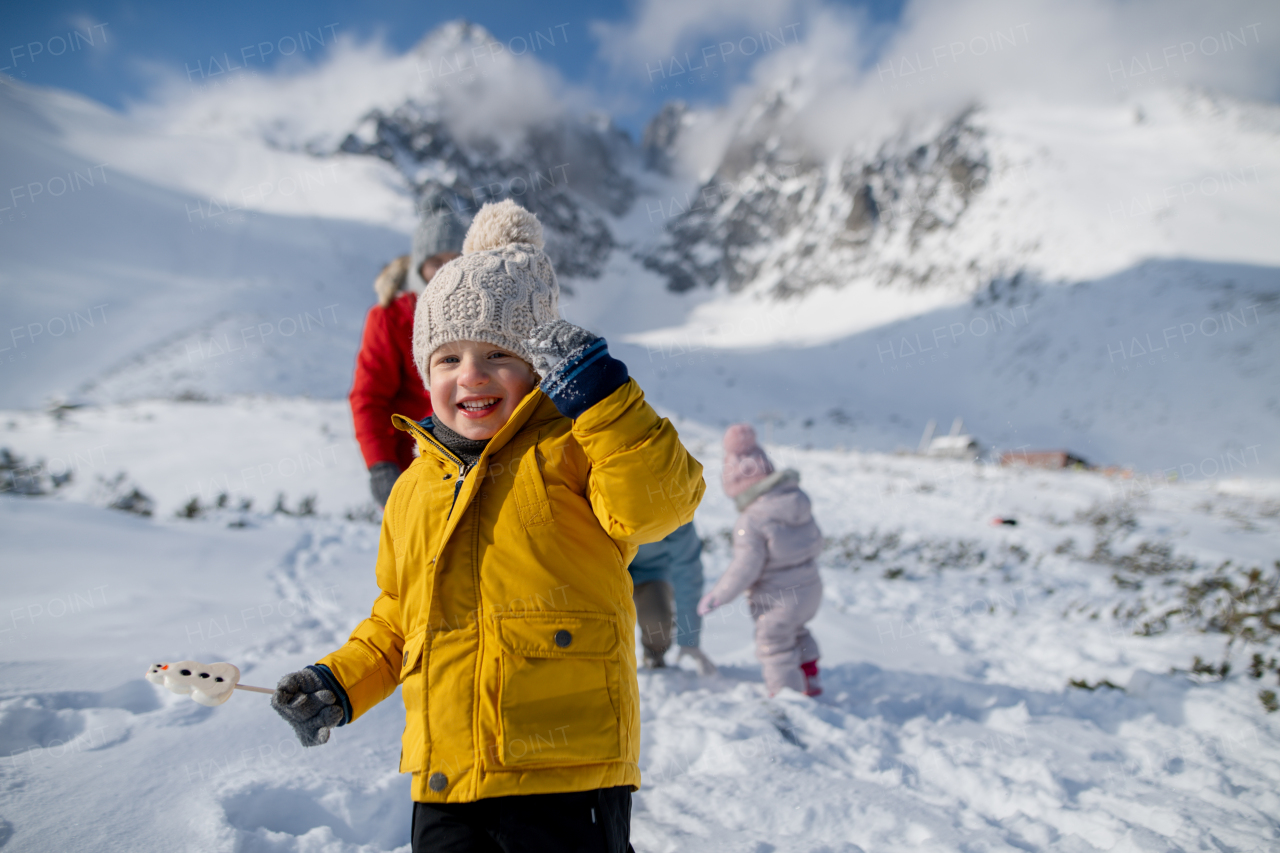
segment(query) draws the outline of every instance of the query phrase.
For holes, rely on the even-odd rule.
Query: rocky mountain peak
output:
[[[646,126],[640,142],[646,168],[670,175],[674,150],[682,131],[688,126],[691,115],[687,103],[682,100],[675,100],[666,102]]]
[[[435,30],[415,48],[421,70],[430,77],[422,93],[411,96],[395,107],[370,109],[338,145],[338,151],[381,158],[401,173],[420,206],[426,196],[444,192],[456,213],[467,221],[485,203],[509,198],[536,213],[544,225],[548,253],[563,277],[597,277],[616,242],[606,217],[624,214],[635,198],[635,149],[628,135],[602,114],[576,116],[565,112],[543,115],[512,130],[480,132],[467,124],[467,110],[498,109],[486,100],[516,68],[500,64],[512,58],[498,53],[491,67],[465,65],[476,61],[472,46],[493,44],[493,37],[480,26],[458,21]]]
[[[903,131],[864,152],[851,148],[835,156],[816,156],[789,134],[787,126],[794,111],[785,92],[766,92],[744,116],[709,179],[685,197],[664,200],[665,235],[642,257],[645,266],[666,276],[670,290],[722,286],[732,293],[751,287],[775,297],[797,296],[820,286],[838,287],[856,278],[870,278],[878,284],[917,287],[941,283],[974,290],[997,271],[959,268],[942,253],[930,252],[930,244],[961,221],[973,198],[984,190],[991,168],[977,108],[967,107],[924,135]],[[682,105],[673,105],[651,125],[656,151],[658,140],[670,140],[681,123],[689,120]]]

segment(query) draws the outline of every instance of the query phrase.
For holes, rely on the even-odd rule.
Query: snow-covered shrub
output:
[[[155,505],[153,499],[146,494],[135,484],[130,481],[124,472],[119,472],[110,480],[99,475],[92,502],[106,507],[147,517],[153,514]]]
[[[853,532],[840,537],[826,539],[822,563],[831,568],[859,570],[864,566],[883,566],[885,579],[909,578],[930,572],[940,572],[947,569],[970,570],[985,567],[1000,569],[1010,565],[1025,563],[1031,556],[1029,551],[1016,543],[1004,544],[994,549],[976,540],[909,537],[901,531],[882,532],[874,530],[867,533]]]
[[[72,471],[69,469],[61,473],[52,473],[43,459],[30,464],[22,457],[13,453],[7,448],[0,448],[0,493],[7,492],[28,496],[36,496],[48,494],[72,481]]]

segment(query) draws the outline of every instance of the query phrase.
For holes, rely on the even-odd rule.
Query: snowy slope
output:
[[[941,308],[819,344],[728,349],[715,346],[717,328],[762,337],[802,335],[807,327],[804,308],[735,315],[658,340],[620,350],[652,399],[722,427],[739,419],[771,424],[779,440],[802,445],[914,449],[925,423],[932,418],[944,426],[959,415],[986,446],[1004,449],[1068,447],[1093,463],[1131,465],[1146,471],[1193,464],[1253,445],[1260,448],[1245,473],[1275,475],[1280,468],[1268,438],[1280,429],[1280,339],[1275,332],[1280,298],[1280,273],[1273,267],[1155,260],[1113,277],[1071,285],[1015,285],[958,306]],[[809,297],[838,312],[836,295]],[[1227,469],[1207,462],[1203,469],[1212,476]]]
[[[164,395],[269,392],[338,397],[346,391],[373,276],[384,262],[404,249],[409,228],[412,201],[391,183],[389,170],[367,159],[338,156],[325,160],[271,151],[263,144],[156,134],[72,95],[7,84],[1,86],[0,178],[25,191],[0,214],[0,313],[7,318],[0,397],[6,405],[38,406],[52,396],[114,398]]]
[[[1275,108],[1186,89],[1151,89],[1108,106],[992,106],[909,126],[882,138],[856,139],[839,155],[798,160],[793,141],[774,133],[790,106],[748,114],[742,141],[703,184],[640,167],[608,125],[559,105],[528,126],[509,115],[481,128],[478,116],[502,113],[503,81],[528,77],[528,98],[544,105],[564,93],[536,62],[487,65],[465,78],[409,73],[488,36],[460,24],[439,30],[402,58],[348,46],[314,70],[167,96],[125,118],[66,94],[8,84],[0,92],[6,123],[0,169],[13,186],[50,188],[17,200],[0,235],[0,310],[11,319],[0,405],[37,406],[54,397],[110,402],[155,397],[218,398],[247,392],[341,398],[347,391],[371,278],[381,263],[406,249],[415,197],[429,184],[461,192],[476,180],[514,197],[517,177],[550,171],[556,157],[529,156],[531,139],[590,147],[564,174],[582,182],[522,195],[542,208],[572,268],[599,276],[566,276],[565,315],[607,335],[658,400],[675,411],[721,424],[741,419],[772,423],[789,442],[886,450],[915,444],[926,421],[961,416],[988,447],[1065,446],[1094,462],[1168,468],[1256,445],[1279,426],[1280,355],[1274,328],[1280,276],[1273,231],[1278,122]],[[695,262],[690,275],[715,283],[677,292],[667,287],[671,266]],[[96,184],[53,197],[70,173],[95,176]],[[394,82],[373,94],[355,83],[377,73]],[[1277,460],[1263,449],[1258,471],[1275,473]],[[700,118],[667,139],[674,152]],[[468,96],[478,105],[467,121],[458,110]]]
[[[1243,671],[1254,646],[1235,649],[1232,674],[1221,682],[1169,673],[1193,660],[1221,661],[1225,638],[1176,622],[1165,633],[1140,637],[1125,610],[1175,596],[1179,583],[1210,575],[1223,559],[1267,569],[1279,534],[1280,481],[1260,480],[1175,484],[983,468],[964,463],[772,446],[775,461],[799,468],[830,544],[822,558],[825,600],[813,627],[822,648],[826,693],[819,702],[789,694],[766,702],[744,607],[725,607],[706,620],[704,647],[722,669],[713,679],[685,670],[641,673],[643,786],[635,801],[633,840],[641,850],[1062,850],[1267,849],[1274,842],[1280,730],[1255,697],[1260,685]],[[245,694],[211,710],[147,684],[140,676],[152,659],[225,659],[241,665],[246,683],[265,684],[337,646],[376,595],[372,570],[378,528],[331,514],[305,518],[232,508],[193,519],[175,518],[171,499],[149,520],[84,503],[74,481],[53,497],[0,496],[0,531],[13,572],[0,593],[0,725],[1,837],[14,849],[313,851],[406,851],[409,831],[408,779],[395,773],[402,708],[395,695],[321,748],[303,751],[260,696]],[[157,403],[67,414],[61,428],[13,418],[5,442],[34,447],[60,430],[64,449],[100,423],[110,465],[156,496],[179,495],[211,460],[173,456],[156,465],[143,437],[161,444],[178,420],[191,443],[224,455],[231,414],[200,417],[208,404]],[[315,439],[279,426],[297,420],[304,431],[341,417],[284,400],[232,407],[270,428],[244,436],[243,459],[274,459]],[[697,515],[709,584],[725,566],[733,506],[713,485]],[[680,431],[716,483],[719,474],[717,430],[685,420]],[[1179,568],[1134,577],[1121,558],[1167,544]],[[323,478],[363,489],[360,472],[338,466]],[[315,484],[276,481],[289,507]],[[333,439],[336,459],[356,456],[348,433]],[[1120,685],[1091,692],[1066,686],[1071,678]],[[1018,527],[990,526],[993,515],[1018,518]]]

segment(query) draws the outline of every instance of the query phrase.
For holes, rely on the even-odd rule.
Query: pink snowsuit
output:
[[[822,598],[822,586],[816,562],[823,545],[821,533],[812,516],[809,497],[798,487],[799,473],[788,468],[766,475],[734,497],[741,512],[733,528],[733,561],[710,593],[720,606],[747,590],[755,626],[756,652],[761,662],[766,688],[771,695],[786,686],[802,692],[806,686],[800,664],[818,660],[818,645],[804,624],[815,616]]]

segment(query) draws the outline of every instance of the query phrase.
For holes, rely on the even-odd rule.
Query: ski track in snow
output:
[[[817,701],[791,694],[765,699],[742,601],[707,618],[703,644],[722,671],[706,679],[689,670],[641,671],[643,789],[635,796],[633,842],[643,851],[1066,850],[1266,850],[1279,838],[1280,725],[1257,702],[1258,683],[1237,670],[1223,682],[1198,684],[1168,670],[1222,655],[1223,638],[1180,629],[1144,638],[1110,614],[1118,599],[1111,568],[1081,558],[1099,531],[1087,512],[1117,497],[1114,483],[1097,474],[1010,471],[936,460],[773,447],[774,459],[800,469],[832,545],[822,559],[826,601],[812,627],[823,649],[824,696]],[[173,519],[171,509],[152,522],[62,497],[0,499],[0,532],[22,566],[52,554],[66,570],[53,591],[35,574],[2,594],[5,687],[0,697],[0,831],[12,850],[89,846],[125,850],[366,851],[408,850],[409,778],[395,773],[403,706],[395,695],[319,749],[302,750],[260,696],[238,694],[224,706],[208,709],[142,681],[148,656],[236,661],[247,683],[265,686],[339,645],[373,600],[377,527],[364,522],[220,511],[195,520]],[[1208,566],[1225,552],[1246,564],[1264,564],[1276,540],[1275,483],[1180,484],[1129,497],[1137,526],[1113,543],[1122,552],[1151,537],[1167,539]],[[709,584],[725,566],[732,505],[713,487],[698,514]],[[718,481],[717,431],[685,421],[681,433]],[[50,603],[111,578],[95,605],[54,619]],[[1108,679],[1126,689],[1089,692],[1066,687],[1068,678]],[[338,469],[339,488],[362,495],[362,478]],[[50,544],[49,536],[69,523],[84,535]],[[997,511],[1021,519],[1016,529],[988,525]],[[174,555],[197,570],[170,575]],[[1079,541],[1079,551],[1054,553],[1067,537]],[[33,619],[12,616],[35,605],[47,612]]]

